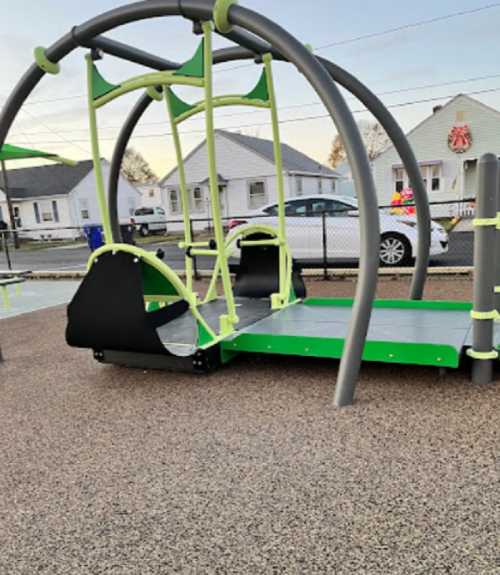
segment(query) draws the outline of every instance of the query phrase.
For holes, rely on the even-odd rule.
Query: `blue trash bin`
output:
[[[90,250],[93,252],[99,248],[104,245],[103,234],[102,226],[98,225],[85,225],[84,228],[84,233]]]

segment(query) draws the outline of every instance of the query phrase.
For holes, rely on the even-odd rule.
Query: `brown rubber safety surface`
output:
[[[499,385],[476,387],[469,384],[467,372],[452,372],[440,379],[436,369],[378,365],[364,365],[355,406],[337,412],[331,404],[338,364],[328,361],[244,356],[209,377],[124,369],[95,363],[90,352],[68,348],[64,343],[65,309],[58,308],[0,321],[0,339],[6,361],[0,369],[0,573],[9,575],[222,573],[438,574],[498,574],[498,505]],[[427,297],[470,298],[469,282],[430,280]],[[352,282],[309,283],[310,295],[351,295]],[[382,282],[380,296],[405,297],[408,282]]]

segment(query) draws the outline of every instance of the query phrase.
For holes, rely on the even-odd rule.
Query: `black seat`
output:
[[[234,288],[234,295],[239,297],[258,298],[265,298],[279,292],[279,246],[242,246],[240,264],[236,276]],[[293,261],[292,284],[296,297],[301,299],[306,297],[306,288],[299,269]],[[269,235],[264,233],[256,233],[248,236],[244,239],[253,241],[273,238]]]

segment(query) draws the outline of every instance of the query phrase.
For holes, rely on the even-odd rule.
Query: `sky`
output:
[[[293,0],[240,0],[240,4],[265,15],[317,50],[317,54],[329,58],[352,73],[374,91],[391,110],[406,132],[431,113],[433,106],[444,103],[458,93],[484,92],[472,96],[500,110],[500,67],[497,63],[500,40],[500,4],[491,0],[407,0],[351,1],[319,0],[312,2]],[[30,97],[9,134],[7,142],[55,152],[79,160],[90,158],[87,123],[84,50],[78,50],[62,61],[59,76],[46,76]],[[89,0],[79,3],[62,0],[15,0],[0,18],[0,45],[2,76],[0,99],[1,104],[33,60],[35,46],[48,46],[72,28],[102,12],[130,2],[123,0]],[[303,119],[326,114],[313,90],[292,65],[275,63],[275,79],[283,141],[321,162],[326,162],[336,132],[333,122],[325,118]],[[180,18],[164,18],[132,24],[113,31],[107,35],[174,61],[186,61],[194,52],[200,39],[191,33],[190,23]],[[174,166],[174,151],[164,105],[156,102],[145,115],[131,145],[141,152],[160,177]],[[216,112],[216,127],[255,136],[270,138],[269,112],[237,108],[226,108]],[[252,89],[261,74],[257,66],[234,63],[215,67],[214,88],[216,93],[246,93]],[[99,111],[102,156],[110,159],[118,130],[140,94],[136,93],[117,100]],[[101,72],[110,82],[118,83],[144,71],[141,67],[107,56],[98,64]],[[181,129],[183,149],[187,153],[203,139],[204,119],[200,116],[185,123]],[[365,36],[459,12],[479,9],[487,6],[484,10],[372,37]],[[343,92],[357,120],[372,119],[361,104]],[[199,93],[192,89],[180,89],[179,94],[189,101],[199,99]],[[214,48],[230,45],[225,39],[215,37]]]

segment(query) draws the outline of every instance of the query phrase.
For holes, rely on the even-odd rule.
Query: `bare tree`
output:
[[[130,182],[139,184],[153,181],[157,181],[157,177],[143,156],[133,148],[128,148],[124,155],[121,171],[123,176]]]
[[[366,148],[369,160],[372,161],[386,148],[389,143],[389,139],[386,133],[380,124],[375,122],[373,123],[366,120],[363,120],[357,123]],[[333,142],[328,161],[330,165],[334,168],[346,161],[346,154],[344,145],[341,137],[338,133]]]

